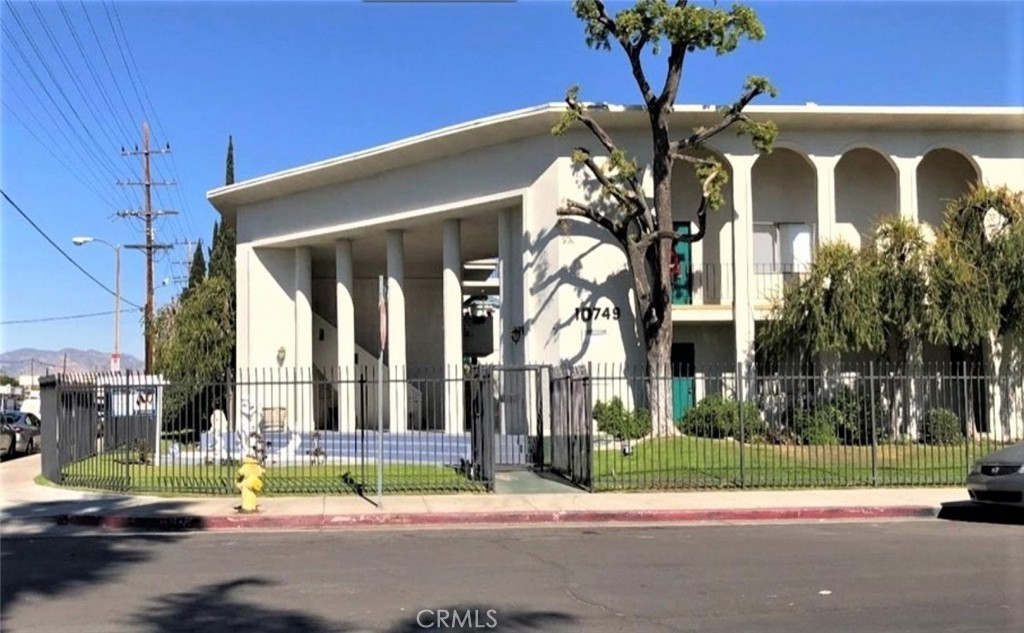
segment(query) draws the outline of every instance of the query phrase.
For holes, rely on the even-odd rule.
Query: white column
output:
[[[404,291],[405,277],[404,244],[404,233],[399,230],[392,230],[387,232],[387,312],[388,326],[387,355],[389,376],[390,432],[405,433],[408,429],[406,314]]]
[[[499,325],[499,364],[508,365],[513,363],[513,344],[510,333],[515,325],[513,264],[515,255],[512,251],[512,218],[509,210],[499,211],[498,242],[500,274],[499,280],[500,296]],[[503,402],[499,407],[499,418],[495,424],[501,432],[505,432],[506,408]],[[504,375],[500,372],[495,378],[494,388],[496,397],[500,397],[504,386]]]
[[[443,221],[443,287],[442,291],[443,311],[443,329],[444,335],[443,348],[445,388],[444,415],[444,428],[446,433],[461,432],[464,427],[463,410],[464,406],[463,383],[463,343],[462,304],[463,298],[462,283],[461,226],[458,219]]]
[[[355,348],[354,323],[355,317],[353,293],[354,283],[352,256],[352,245],[350,240],[338,240],[335,244],[336,284],[337,367],[338,431],[351,432],[356,430],[356,420],[357,392],[356,388],[357,372],[355,361]]]
[[[250,281],[249,270],[252,248],[247,245],[237,245],[236,250],[236,297],[237,307],[236,330],[236,366],[240,378],[243,370],[250,368],[252,364],[250,346],[250,319],[252,315],[250,297]]]
[[[753,219],[752,169],[757,156],[744,155],[730,156],[726,157],[732,168],[732,196],[734,211],[732,238],[733,255],[734,315],[736,361],[747,364],[753,362],[755,324],[753,306]],[[748,391],[749,379],[741,384],[737,398],[746,398]],[[749,370],[745,368],[745,372],[749,375]]]
[[[296,398],[289,417],[292,421],[292,430],[302,433],[312,431],[314,422],[313,393],[313,360],[312,349],[313,343],[311,298],[312,294],[312,272],[311,251],[310,247],[296,247],[295,252],[295,282],[294,287],[295,325],[294,360],[296,387]]]
[[[816,249],[824,242],[835,238],[836,207],[835,190],[835,169],[841,157],[837,156],[812,156],[811,161],[815,167],[817,184],[817,236]]]
[[[234,392],[227,411],[228,425],[225,431],[234,430],[242,410],[242,401],[248,401],[254,397],[247,384],[247,380],[251,375],[253,364],[250,342],[250,321],[253,317],[250,298],[250,288],[252,284],[250,277],[250,258],[253,253],[253,248],[246,244],[238,244],[236,248],[235,260],[236,264],[236,368]],[[270,368],[272,362],[264,365],[264,369]]]
[[[901,217],[918,221],[917,170],[921,157],[903,157],[893,156],[892,158],[898,170],[899,186],[899,212]]]

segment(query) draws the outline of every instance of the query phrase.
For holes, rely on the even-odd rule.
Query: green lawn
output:
[[[716,440],[692,437],[674,437],[649,440],[637,443],[631,456],[623,456],[619,450],[597,450],[594,454],[594,488],[598,490],[696,488],[730,488],[744,486],[754,488],[790,488],[916,485],[920,486],[961,485],[973,460],[998,448],[995,444],[983,443],[955,446],[933,446],[910,444],[878,446],[874,451],[877,479],[873,482],[871,446],[782,446],[763,444],[742,444],[732,440]]]
[[[105,454],[65,466],[63,473],[65,485],[144,493],[213,494],[238,494],[235,486],[237,465],[182,464],[154,466],[122,463],[123,455]],[[266,465],[265,486],[261,494],[274,495],[329,494],[353,494],[359,492],[361,485],[366,494],[372,494],[376,488],[377,469],[374,464],[327,463],[319,465],[285,466]],[[453,469],[439,466],[403,463],[386,465],[383,474],[385,492],[470,492],[485,491],[482,483],[470,480]]]

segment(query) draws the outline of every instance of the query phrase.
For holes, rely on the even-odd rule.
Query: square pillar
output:
[[[512,237],[513,223],[511,213],[506,209],[499,212],[498,240],[500,305],[499,312],[499,365],[510,365],[514,363],[514,346],[511,336],[512,329],[515,325],[515,293],[513,275],[515,256],[512,251]],[[496,422],[498,432],[506,433],[507,407],[504,401],[504,384],[507,372],[498,371],[494,378],[495,397],[500,399],[498,420]]]
[[[357,385],[358,375],[355,359],[356,353],[354,327],[355,314],[353,294],[354,280],[352,256],[352,245],[350,240],[338,240],[335,244],[337,358],[336,377],[338,430],[344,432],[354,432],[356,428]]]
[[[892,159],[897,168],[899,187],[899,213],[901,217],[916,221],[919,215],[918,210],[917,181],[916,174],[921,157],[903,157],[893,156]]]
[[[445,391],[444,396],[444,429],[446,433],[461,432],[464,428],[463,341],[462,304],[463,298],[462,281],[461,228],[460,219],[450,219],[443,222],[443,285],[442,298],[443,302],[444,368]]]
[[[387,366],[389,385],[388,395],[390,406],[390,432],[403,433],[408,430],[408,403],[406,321],[406,313],[404,293],[405,277],[404,244],[404,233],[399,230],[389,230],[387,234],[387,299],[388,339],[386,343],[387,351]]]
[[[732,195],[734,214],[732,235],[734,300],[733,305],[734,317],[736,362],[748,366],[754,360],[754,346],[755,324],[751,283],[754,275],[752,258],[753,250],[753,216],[752,169],[757,157],[756,155],[726,156],[733,170],[732,185]],[[741,385],[737,398],[747,398],[749,379]],[[745,377],[751,373],[745,369]]]
[[[301,433],[308,433],[313,431],[315,413],[313,403],[313,357],[312,353],[313,341],[312,312],[312,272],[311,249],[307,247],[296,247],[295,252],[294,305],[294,352],[293,357],[295,388],[295,399],[288,416],[292,422],[292,430]]]
[[[817,186],[817,224],[815,249],[824,242],[834,239],[836,216],[835,184],[835,168],[841,158],[838,156],[811,156],[811,161],[815,167]]]

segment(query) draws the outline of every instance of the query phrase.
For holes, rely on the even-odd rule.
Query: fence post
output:
[[[61,483],[62,470],[59,458],[58,446],[61,440],[59,434],[63,419],[59,409],[58,380],[55,376],[41,376],[39,381],[40,393],[40,417],[43,422],[41,430],[41,471],[44,477],[54,483]]]
[[[969,432],[970,430],[970,422],[973,418],[977,422],[974,416],[974,404],[973,399],[969,397],[968,380],[964,379],[964,420],[965,440],[964,444],[965,456],[965,467],[968,472],[971,466],[970,459],[970,445],[973,434]],[[969,372],[965,371],[965,375]],[[976,423],[975,428],[978,428]]]
[[[586,458],[585,466],[586,488],[591,493],[595,492],[593,469],[594,458],[593,435],[593,421],[592,362],[588,361],[584,386],[584,415],[580,422],[585,444]]]
[[[741,361],[737,363],[736,381],[737,395],[738,395],[737,402],[739,419],[740,441],[739,451],[740,473],[740,485],[741,489],[745,488],[745,428],[744,411],[745,397],[744,392],[741,387],[745,378],[744,373],[744,363]]]
[[[871,444],[871,472],[872,486],[877,487],[878,483],[877,470],[877,435],[876,428],[875,373],[874,361],[869,361],[869,368],[870,410],[871,424],[871,432],[870,436]]]

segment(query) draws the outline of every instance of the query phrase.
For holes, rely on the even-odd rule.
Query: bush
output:
[[[685,434],[697,437],[740,439],[741,433],[740,404],[734,400],[715,395],[704,398],[688,411],[677,423],[678,428]],[[743,437],[745,441],[753,441],[763,437],[767,429],[756,405],[746,401],[742,406]]]
[[[836,430],[846,421],[844,412],[832,405],[826,405],[815,410],[805,409],[800,411],[795,415],[794,424],[794,433],[798,441],[803,444],[820,445],[834,445],[839,443],[839,437]]]
[[[964,433],[960,418],[952,411],[942,408],[929,410],[923,422],[921,430],[921,441],[926,444],[937,445],[946,445],[959,444],[964,441]]]
[[[823,402],[809,397],[791,403],[784,409],[782,427],[774,431],[773,435],[780,443],[866,445],[872,442],[872,418],[870,393],[866,393],[842,386],[827,400]],[[890,437],[884,408],[876,402],[874,418],[876,442],[886,441]]]
[[[872,440],[872,411],[870,394],[843,386],[833,396],[827,405],[837,409],[836,434],[841,443],[847,445],[870,445]],[[885,409],[877,398],[874,410],[875,438],[877,442],[889,441],[891,434]]]
[[[599,431],[611,435],[618,441],[639,439],[649,434],[652,429],[652,418],[649,410],[645,409],[626,411],[620,398],[614,397],[610,402],[599,402],[594,405],[593,415]]]

